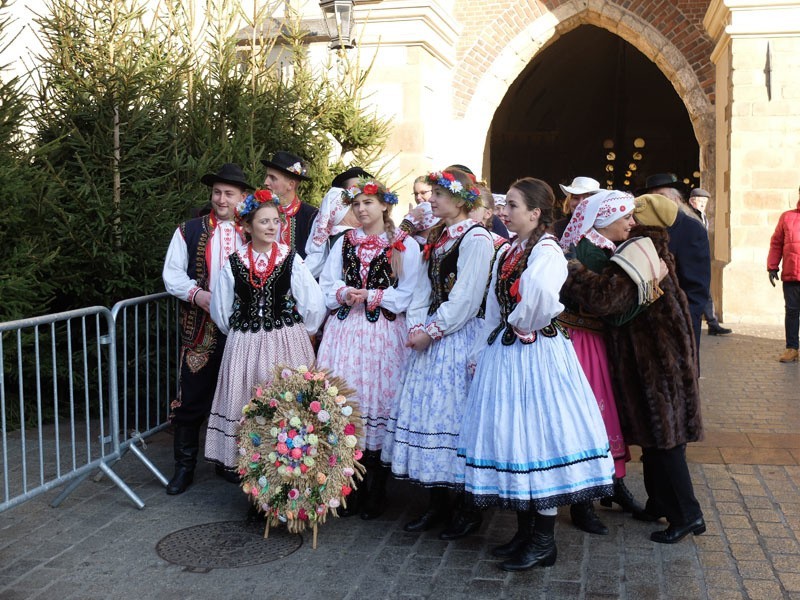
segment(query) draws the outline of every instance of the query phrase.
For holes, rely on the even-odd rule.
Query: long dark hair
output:
[[[516,189],[522,197],[528,210],[540,209],[540,214],[537,226],[529,235],[523,256],[519,263],[522,269],[526,265],[529,255],[533,248],[553,222],[555,196],[551,187],[542,180],[530,177],[526,177],[515,181],[509,189]]]

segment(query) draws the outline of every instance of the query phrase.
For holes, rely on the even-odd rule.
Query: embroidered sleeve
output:
[[[384,290],[380,289],[370,289],[368,292],[367,306],[367,310],[372,311],[379,307],[383,299]]]
[[[444,331],[439,325],[436,321],[432,321],[426,325],[424,329],[433,340],[437,340],[441,339],[444,335]]]
[[[192,304],[196,304],[195,300],[197,293],[201,291],[201,287],[195,286],[190,289],[188,301]]]
[[[341,305],[346,305],[346,295],[349,288],[346,286],[341,286],[336,292],[336,298],[337,302]]]

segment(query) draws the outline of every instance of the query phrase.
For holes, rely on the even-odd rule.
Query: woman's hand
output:
[[[415,332],[410,335],[406,346],[416,351],[421,352],[428,348],[433,340],[427,332],[421,330]]]
[[[346,302],[351,306],[358,304],[364,303],[367,299],[368,295],[368,289],[355,289],[353,288],[348,290],[346,297]]]

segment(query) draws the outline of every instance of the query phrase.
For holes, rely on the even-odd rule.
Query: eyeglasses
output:
[[[428,191],[414,192],[413,195],[415,197],[425,197],[429,196],[432,192],[432,190],[426,190]]]

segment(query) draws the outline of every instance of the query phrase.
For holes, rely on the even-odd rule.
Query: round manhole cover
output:
[[[196,570],[208,570],[218,568],[229,568],[251,566],[278,560],[296,551],[303,544],[301,535],[291,534],[283,528],[271,528],[267,539],[263,538],[264,526],[240,522],[216,522],[191,527],[171,533],[159,541],[156,547],[157,554],[166,561]]]

